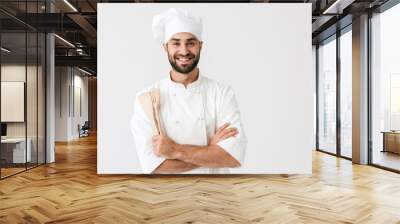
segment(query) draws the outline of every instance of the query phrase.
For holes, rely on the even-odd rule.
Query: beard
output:
[[[168,53],[168,58],[171,65],[174,70],[178,72],[183,74],[187,74],[194,70],[197,66],[200,58],[200,51],[199,54],[195,55],[191,53],[185,54],[187,55],[177,54],[170,56]],[[192,62],[185,65],[179,65],[177,61],[177,59],[182,57],[185,58],[190,58],[188,59],[193,61]]]

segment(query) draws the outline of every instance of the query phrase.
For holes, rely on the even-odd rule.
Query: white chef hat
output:
[[[202,27],[202,23],[201,18],[193,15],[186,10],[177,8],[172,8],[164,12],[153,17],[152,29],[154,38],[161,44],[166,43],[174,34],[182,32],[187,32],[191,33],[197,37],[197,39],[201,41]]]

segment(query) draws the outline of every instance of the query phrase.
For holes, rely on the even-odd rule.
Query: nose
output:
[[[187,55],[189,53],[188,46],[187,48],[186,44],[181,44],[180,48],[179,49],[180,53],[184,55]]]

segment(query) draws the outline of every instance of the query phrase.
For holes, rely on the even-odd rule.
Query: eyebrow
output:
[[[172,38],[171,41],[179,41],[182,39],[176,38]],[[197,39],[195,38],[190,38],[185,41],[192,41]]]

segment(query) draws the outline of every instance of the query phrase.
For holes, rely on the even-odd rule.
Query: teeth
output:
[[[187,61],[191,59],[192,58],[178,58],[179,61]]]

